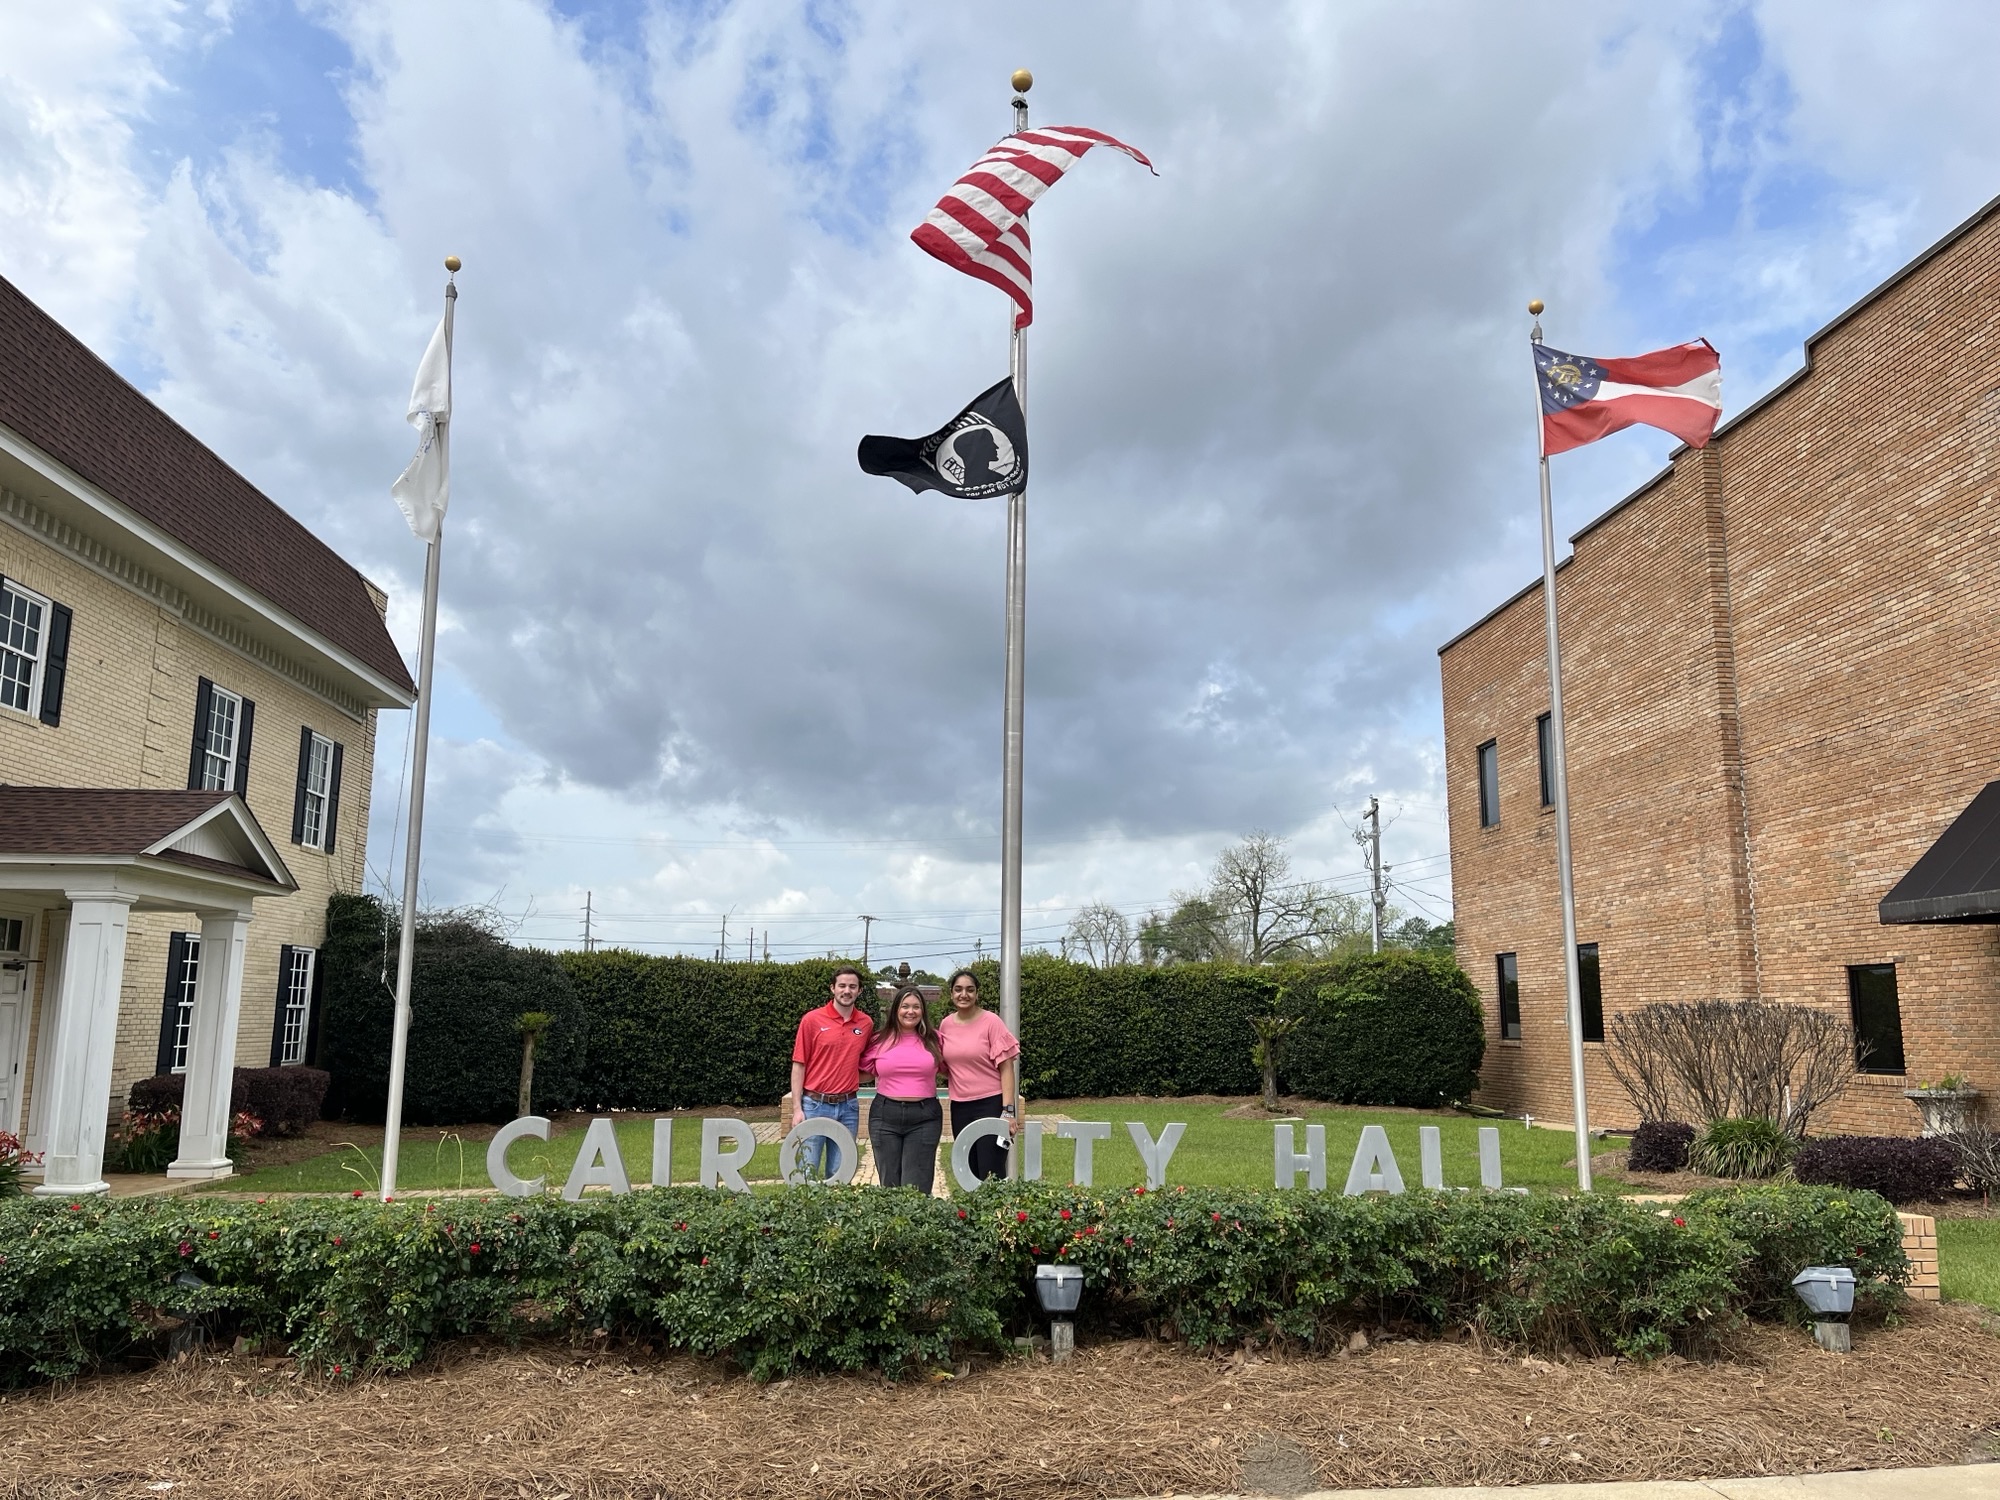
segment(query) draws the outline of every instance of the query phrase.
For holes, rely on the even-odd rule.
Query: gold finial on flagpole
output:
[[[448,273],[455,274],[462,268],[462,260],[457,255],[448,255],[443,262]]]
[[[1539,317],[1544,310],[1545,303],[1540,298],[1534,298],[1528,304],[1528,310],[1532,316]]]
[[[1012,73],[1010,81],[1015,93],[1026,94],[1033,86],[1033,74],[1028,69],[1017,69]]]

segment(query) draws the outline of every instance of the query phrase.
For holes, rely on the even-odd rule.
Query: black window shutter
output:
[[[323,994],[323,953],[316,953],[313,962],[313,978],[311,987],[304,1055],[304,1061],[311,1066],[319,1066],[319,1044]]]
[[[294,948],[291,944],[281,946],[279,960],[277,994],[270,1055],[270,1067],[279,1067],[282,1062],[285,1018]]]
[[[313,734],[310,728],[302,725],[291,838],[293,843],[302,845],[305,835],[305,806],[312,752]]]
[[[67,656],[72,624],[72,611],[69,607],[52,602],[47,627],[46,646],[39,716],[42,722],[51,726],[59,726],[66,676]]]
[[[324,852],[331,855],[335,849],[343,757],[343,747],[339,742],[335,742],[332,749],[327,802],[325,811]]]
[[[170,936],[163,1007],[158,1046],[156,1074],[166,1074],[172,1071],[181,991],[180,981],[185,957],[186,933],[174,932]]]
[[[255,705],[252,700],[245,697],[240,699],[240,707],[237,740],[237,754],[235,772],[235,792],[247,800],[248,777],[252,744]]]
[[[212,707],[213,683],[204,677],[198,680],[188,785],[191,790],[202,789],[208,725]]]

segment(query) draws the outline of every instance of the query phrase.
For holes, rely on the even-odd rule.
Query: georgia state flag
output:
[[[1635,424],[1655,425],[1697,448],[1705,447],[1719,418],[1721,406],[1719,355],[1705,338],[1630,358],[1597,359],[1566,353],[1538,343],[1533,348],[1541,396],[1543,453],[1551,455],[1581,446]]]

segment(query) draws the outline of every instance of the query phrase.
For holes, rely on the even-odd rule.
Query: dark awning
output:
[[[1880,921],[1886,924],[1929,922],[1964,923],[2000,923],[2000,781],[1988,783],[1879,904]]]

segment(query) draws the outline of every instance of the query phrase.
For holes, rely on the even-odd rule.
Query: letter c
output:
[[[517,1118],[500,1129],[489,1144],[486,1159],[487,1174],[497,1189],[506,1196],[518,1198],[539,1196],[544,1192],[546,1177],[524,1180],[511,1172],[507,1164],[507,1154],[513,1144],[524,1138],[535,1138],[546,1142],[550,1137],[551,1124],[547,1118],[529,1115]]]

